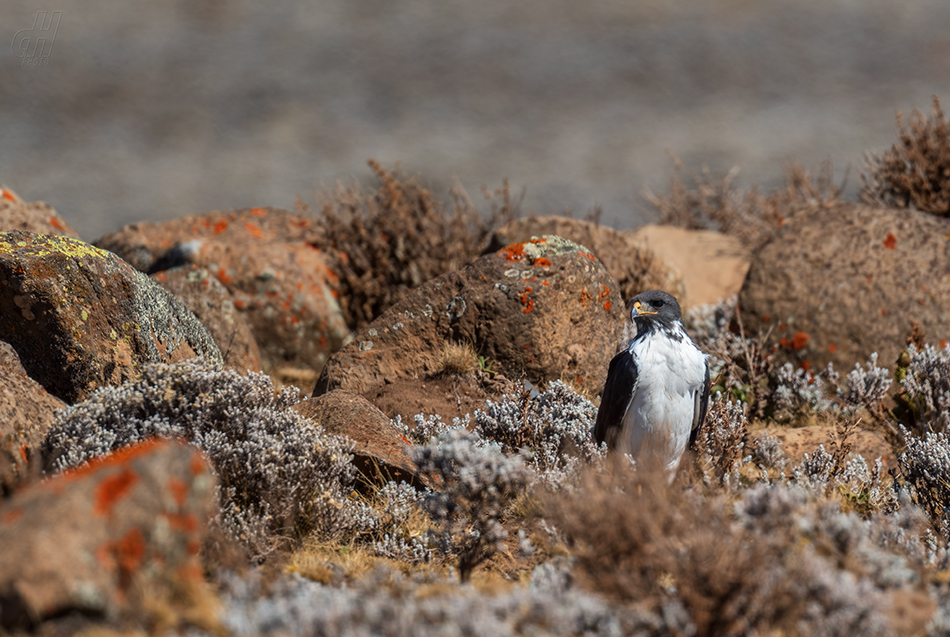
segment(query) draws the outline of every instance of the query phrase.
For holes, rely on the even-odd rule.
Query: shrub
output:
[[[350,328],[358,329],[371,321],[413,288],[434,277],[458,268],[479,256],[492,230],[516,217],[519,202],[511,198],[507,182],[495,192],[483,191],[490,207],[487,217],[476,208],[460,186],[453,187],[451,204],[445,205],[413,178],[408,178],[395,171],[388,171],[372,159],[369,164],[379,181],[379,187],[371,191],[358,186],[338,186],[333,192],[323,192],[320,205],[322,212],[321,229],[340,278],[339,303]],[[298,208],[308,208],[303,202],[298,202]]]
[[[714,177],[705,168],[700,175],[689,171],[674,157],[676,169],[668,196],[660,196],[647,191],[646,200],[660,213],[660,223],[696,229],[710,228],[738,236],[751,250],[760,245],[781,225],[783,220],[801,209],[832,206],[839,202],[843,186],[835,186],[832,166],[829,161],[823,164],[814,178],[800,166],[793,165],[788,169],[785,187],[766,194],[754,189],[743,192],[732,186],[739,169],[735,168],[725,175]],[[686,173],[685,181],[679,176]]]
[[[863,187],[861,195],[866,202],[893,207],[912,208],[942,216],[950,216],[950,124],[944,118],[939,99],[934,95],[932,112],[929,118],[917,109],[913,112],[905,129],[902,114],[897,111],[897,124],[900,141],[881,154],[867,154],[868,172],[862,175]]]
[[[914,502],[927,513],[935,530],[946,539],[950,539],[950,438],[945,431],[925,432],[922,438],[915,436],[905,428],[901,427],[906,450],[899,455],[899,464],[904,481],[909,486]]]
[[[591,434],[597,415],[597,407],[560,380],[550,382],[545,391],[533,396],[527,391],[520,396],[509,394],[497,401],[487,401],[485,411],[477,410],[474,416],[475,432],[486,439],[498,442],[504,452],[511,454],[525,452],[529,463],[547,487],[557,489],[568,486],[573,482],[579,463],[603,458],[607,449],[597,445]]]
[[[743,404],[736,402],[722,400],[713,402],[709,407],[707,417],[698,437],[699,464],[706,483],[713,483],[723,486],[738,483],[740,466],[745,463],[746,446],[748,435],[748,424]]]
[[[400,577],[388,570],[380,570],[364,581],[342,588],[326,586],[292,575],[267,584],[257,572],[244,577],[230,576],[224,583],[222,624],[229,634],[239,637],[254,635],[287,635],[331,637],[343,636],[418,637],[457,635],[512,637],[516,635],[614,637],[625,635],[687,634],[682,626],[666,620],[660,614],[611,606],[600,597],[567,585],[548,585],[550,578],[542,576],[530,586],[515,586],[499,594],[470,587],[457,588],[444,581],[424,581]],[[560,584],[564,578],[554,578]]]
[[[298,401],[297,388],[287,388],[276,395],[270,377],[252,372],[245,377],[197,358],[177,364],[156,364],[143,367],[141,379],[116,387],[98,388],[87,401],[60,410],[43,446],[55,471],[75,466],[147,437],[184,438],[206,453],[219,479],[218,493],[222,528],[233,538],[243,541],[254,554],[263,558],[283,540],[313,531],[328,536],[356,530],[367,523],[368,512],[347,500],[348,488],[355,476],[350,454],[352,443],[344,438],[327,434],[319,427],[290,408]]]
[[[460,428],[447,430],[428,444],[409,448],[410,457],[421,473],[431,476],[442,490],[428,493],[422,504],[433,521],[442,527],[432,535],[443,554],[457,556],[460,579],[467,582],[473,569],[503,547],[507,532],[500,522],[509,499],[526,489],[530,476],[520,457],[506,457],[498,444],[479,444],[478,437]]]
[[[895,398],[897,405],[894,413],[901,422],[920,431],[946,431],[950,420],[950,348],[946,347],[939,349],[929,345],[919,351],[912,343],[908,348],[906,356],[901,355],[901,361],[907,363],[898,367],[897,373],[900,389]]]
[[[633,473],[618,463],[611,470],[592,475],[577,492],[548,501],[555,522],[571,540],[579,583],[620,603],[632,603],[658,613],[677,599],[696,635],[746,634],[889,634],[889,628],[880,612],[882,587],[907,585],[915,575],[910,568],[888,584],[863,571],[858,558],[866,552],[881,552],[858,516],[842,513],[835,504],[815,498],[802,488],[762,484],[739,492],[739,499],[668,488],[662,477]],[[903,556],[886,553],[904,565]]]

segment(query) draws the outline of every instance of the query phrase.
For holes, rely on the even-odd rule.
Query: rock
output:
[[[137,376],[139,365],[144,362],[173,362],[199,355],[220,362],[220,354],[207,330],[180,302],[154,282],[111,253],[74,239],[15,231],[0,234],[0,338],[13,346],[29,376],[41,384],[52,394],[69,403],[81,401],[101,385],[116,384]]]
[[[262,371],[260,350],[245,316],[235,308],[233,296],[210,271],[192,264],[155,273],[150,277],[181,301],[202,323],[209,331],[223,358],[225,367],[243,373],[247,371]]]
[[[330,355],[351,336],[336,299],[338,277],[330,268],[324,254],[318,247],[321,241],[312,216],[273,208],[252,208],[228,212],[214,212],[157,223],[133,224],[99,239],[96,244],[121,256],[141,271],[153,273],[186,264],[196,264],[211,271],[233,295],[235,306],[245,314],[259,346],[266,369],[283,364],[299,364],[320,371]]]
[[[50,205],[44,202],[38,202],[26,203],[6,187],[0,187],[0,231],[9,231],[18,230],[42,234],[67,236],[78,239],[79,235]]]
[[[750,271],[738,298],[745,329],[751,333],[772,328],[772,339],[779,348],[779,361],[790,360],[803,365],[823,367],[830,361],[842,373],[867,360],[872,352],[878,352],[880,365],[893,367],[898,354],[905,349],[914,321],[920,324],[930,342],[936,345],[950,339],[950,280],[944,274],[950,259],[950,220],[917,211],[873,208],[865,205],[847,204],[832,208],[804,211],[786,220],[769,241],[753,256]]]
[[[685,292],[685,304],[681,300],[681,306],[685,309],[716,303],[721,300],[730,299],[739,293],[749,268],[750,255],[737,238],[718,232],[706,230],[693,230],[671,226],[649,224],[636,229],[621,231],[622,235],[652,252],[658,260],[674,269],[680,274]]]
[[[788,470],[800,463],[806,453],[813,454],[822,444],[829,453],[840,436],[835,426],[816,425],[804,427],[769,426],[750,432],[753,440],[759,440],[767,436],[772,436],[781,442],[783,452],[789,460]],[[851,446],[851,454],[862,456],[869,466],[873,466],[876,459],[880,458],[886,469],[897,469],[897,455],[891,445],[881,433],[858,429],[850,434],[847,441]]]
[[[601,390],[610,360],[623,332],[626,312],[616,284],[601,264],[586,248],[553,235],[510,245],[457,270],[440,276],[412,291],[362,331],[355,340],[332,356],[315,388],[314,397],[338,388],[370,398],[403,378],[420,382],[441,373],[441,351],[446,342],[470,343],[493,371],[515,379],[523,374],[536,385],[562,377],[594,394]],[[415,415],[394,410],[406,419]]]
[[[492,253],[512,243],[529,241],[533,237],[545,235],[556,235],[588,247],[592,253],[600,259],[609,274],[617,281],[622,298],[626,301],[643,291],[653,289],[663,289],[676,296],[682,305],[686,292],[679,273],[640,241],[614,229],[587,221],[557,216],[518,218],[494,232],[486,253]]]
[[[297,403],[295,410],[324,428],[328,433],[346,436],[355,442],[353,461],[368,484],[375,487],[388,481],[402,481],[419,486],[426,486],[427,482],[417,477],[415,467],[408,457],[406,447],[410,442],[389,418],[362,396],[339,390],[334,390],[317,398]]]
[[[201,565],[197,557],[209,518],[214,514],[215,481],[198,449],[173,441],[151,440],[101,458],[81,468],[28,487],[0,504],[0,628],[28,628],[39,621],[69,611],[115,619],[124,613],[136,613],[144,603],[156,604],[204,583]]]
[[[40,468],[41,462],[33,463],[47,432],[53,424],[55,411],[66,406],[64,402],[51,395],[40,385],[28,377],[13,347],[6,342],[0,341],[0,495],[6,494],[34,475],[27,466]]]

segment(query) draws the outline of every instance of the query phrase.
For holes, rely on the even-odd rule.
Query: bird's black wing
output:
[[[598,444],[607,441],[609,446],[613,447],[617,436],[622,428],[623,419],[632,399],[638,380],[638,370],[632,354],[627,349],[614,356],[610,363],[594,430],[594,437]]]
[[[704,385],[702,391],[697,393],[695,403],[693,424],[690,437],[689,444],[690,449],[694,446],[705,420],[710,396],[710,377],[709,364],[707,359],[705,372]]]

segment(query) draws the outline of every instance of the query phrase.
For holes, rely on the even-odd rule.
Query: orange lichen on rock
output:
[[[104,456],[94,459],[80,467],[63,472],[60,477],[65,479],[76,478],[88,475],[104,467],[123,465],[132,459],[152,453],[156,447],[168,444],[168,440],[155,437],[142,442],[124,447]]]
[[[232,282],[232,278],[227,272],[224,268],[219,268],[218,273],[218,278],[222,284],[227,285]]]
[[[791,340],[786,337],[780,338],[780,345],[785,348],[798,351],[805,348],[810,338],[809,335],[800,331],[795,334]]]
[[[612,304],[610,299],[608,299],[604,302],[603,307],[605,311],[610,311],[612,307]]]
[[[265,209],[259,207],[255,207],[248,210],[249,214],[253,216],[259,216],[261,217],[266,216],[267,212]]]
[[[497,253],[497,255],[502,257],[509,261],[514,262],[522,261],[525,257],[524,247],[526,243],[523,242],[519,243],[511,244],[501,249]]]
[[[16,201],[16,197],[14,196],[12,192],[6,189],[0,189],[0,192],[2,192],[2,197],[7,200],[15,202]]]
[[[143,564],[146,551],[146,545],[144,535],[140,529],[136,527],[128,531],[123,537],[111,542],[104,543],[95,552],[97,561],[107,568],[114,568],[118,570],[120,589],[125,590],[131,584],[132,576]]]
[[[539,257],[533,261],[533,266],[544,267],[548,267],[552,266],[552,262],[545,257]]]
[[[8,511],[5,511],[0,519],[4,524],[8,524],[14,522],[18,519],[23,516],[23,509],[16,508]]]
[[[228,221],[222,219],[218,221],[214,224],[213,229],[214,234],[220,234],[226,230],[228,226]]]
[[[534,300],[529,296],[534,290],[530,287],[525,287],[521,295],[521,303],[524,307],[522,310],[523,313],[527,313],[533,310],[534,304]]]
[[[169,490],[172,494],[172,496],[178,506],[180,507],[184,506],[187,499],[188,489],[188,485],[182,480],[175,478],[170,478],[167,485]]]
[[[198,525],[198,519],[194,514],[190,513],[186,514],[164,513],[163,515],[167,518],[170,527],[175,530],[191,533],[197,529]]]
[[[110,513],[115,504],[128,495],[139,479],[137,474],[127,469],[118,474],[105,478],[96,488],[94,511],[97,515],[105,515]]]
[[[585,287],[581,292],[580,297],[580,302],[584,308],[587,308],[592,300],[592,296]]]
[[[264,237],[264,234],[260,227],[252,223],[248,222],[245,223],[245,227],[250,234],[254,237],[260,239]]]
[[[64,225],[55,217],[51,216],[48,221],[51,226],[57,230],[64,232],[66,229]]]
[[[886,249],[894,250],[896,246],[897,239],[893,232],[889,232],[884,241],[884,245]]]

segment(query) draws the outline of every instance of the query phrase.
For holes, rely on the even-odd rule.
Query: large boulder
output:
[[[950,220],[911,210],[880,209],[863,205],[845,204],[832,208],[803,211],[784,221],[772,238],[757,251],[738,299],[746,331],[771,330],[780,357],[808,366],[823,366],[832,361],[840,371],[847,371],[876,351],[882,365],[891,365],[905,348],[915,322],[919,324],[932,344],[950,339],[950,278],[945,276],[950,259]]]
[[[751,257],[748,250],[736,237],[709,230],[696,230],[664,225],[649,224],[632,230],[625,230],[620,233],[636,244],[644,246],[662,262],[675,269],[681,276],[684,289],[684,298],[680,305],[685,309],[716,303],[733,297],[739,293],[748,271]]]
[[[335,390],[314,399],[302,401],[294,406],[297,411],[322,427],[328,433],[345,436],[354,442],[353,461],[363,477],[363,481],[371,486],[377,486],[388,481],[402,481],[423,486],[428,483],[416,475],[416,466],[409,460],[406,448],[411,443],[389,418],[362,396],[339,390]]]
[[[643,291],[653,289],[663,289],[677,297],[681,304],[685,302],[686,292],[679,272],[636,237],[589,221],[557,216],[534,216],[515,220],[495,231],[486,253],[493,253],[510,244],[529,241],[534,237],[546,235],[556,235],[587,247],[603,264],[607,271],[617,282],[622,297],[626,301]]]
[[[217,211],[156,223],[132,224],[99,239],[96,245],[114,252],[142,271],[152,273],[187,264],[196,264],[211,271],[233,295],[235,306],[246,315],[260,349],[266,368],[289,364],[321,370],[329,354],[339,348],[351,335],[336,301],[338,276],[333,272],[325,255],[318,247],[322,243],[312,215],[271,208],[253,208],[226,212]]]
[[[195,586],[205,586],[198,555],[208,522],[215,510],[215,481],[199,450],[177,442],[153,440],[126,448],[87,465],[26,488],[0,504],[0,625],[3,629],[26,628],[42,620],[72,611],[112,619],[184,594],[195,594]]]
[[[79,235],[50,205],[44,202],[25,202],[8,188],[0,186],[0,231],[9,231],[18,230],[43,234],[69,236],[78,239]]]
[[[381,392],[403,380],[419,383],[443,373],[442,354],[445,343],[469,343],[482,358],[483,365],[512,379],[524,375],[534,384],[562,378],[594,394],[603,387],[609,362],[623,333],[626,312],[616,282],[588,249],[557,236],[547,236],[512,244],[418,287],[360,332],[356,339],[332,356],[315,388],[314,397],[336,388],[363,395],[375,403]],[[394,410],[405,418],[413,415]]]
[[[66,406],[64,402],[48,393],[42,386],[29,378],[12,346],[0,340],[0,496],[22,484],[30,477],[38,477],[40,462],[34,461],[47,432],[53,424],[55,411]]]
[[[173,362],[197,356],[220,362],[220,354],[207,330],[184,305],[160,286],[113,254],[72,238],[15,231],[0,234],[0,338],[13,346],[29,376],[41,384],[52,394],[69,403],[85,399],[95,388],[137,377],[139,364],[146,362]]]
[[[242,372],[262,370],[260,351],[245,314],[236,309],[233,297],[226,287],[207,269],[191,264],[157,272],[150,277],[176,297],[205,325],[222,355],[225,367]]]

